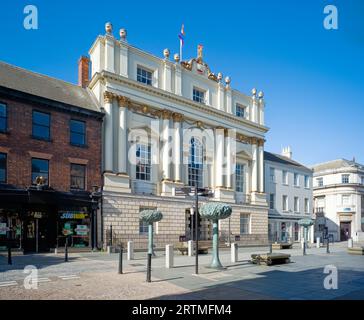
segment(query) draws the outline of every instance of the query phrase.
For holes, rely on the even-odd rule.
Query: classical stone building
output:
[[[335,241],[345,241],[351,237],[356,241],[364,241],[364,166],[356,162],[344,159],[338,159],[313,166],[314,178],[313,193],[314,197],[316,221],[315,230],[316,236],[322,237],[325,231],[332,236]]]
[[[145,208],[157,208],[163,212],[164,218],[155,227],[155,238],[157,246],[178,242],[181,236],[190,239],[193,226],[193,199],[181,193],[180,188],[184,186],[194,186],[210,188],[214,194],[212,198],[201,198],[200,203],[207,201],[218,201],[231,203],[233,210],[232,218],[221,222],[221,237],[226,240],[229,234],[246,244],[267,243],[268,210],[264,188],[264,173],[263,162],[265,134],[268,129],[264,123],[264,95],[253,88],[251,97],[231,88],[231,78],[212,72],[203,58],[202,46],[198,47],[197,57],[186,61],[180,61],[178,53],[171,60],[169,50],[165,49],[161,58],[132,46],[126,39],[126,30],[120,29],[120,39],[114,37],[111,24],[106,24],[106,35],[97,37],[89,52],[92,65],[91,79],[89,85],[105,111],[103,138],[103,213],[104,245],[107,241],[107,231],[112,224],[113,237],[121,241],[134,240],[136,247],[144,247],[147,240],[146,227],[139,220],[139,212]],[[210,239],[212,232],[210,221],[199,220],[200,239]]]

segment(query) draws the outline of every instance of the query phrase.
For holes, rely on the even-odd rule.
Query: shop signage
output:
[[[38,219],[39,219],[43,218],[44,214],[43,212],[31,212],[30,215],[35,218]]]
[[[81,212],[65,211],[61,211],[60,213],[59,211],[60,217],[60,219],[76,219],[76,220],[80,219],[84,219],[88,217],[89,216],[85,213]]]
[[[77,225],[77,228],[75,230],[77,235],[85,236],[88,235],[89,230],[87,226],[88,225]]]
[[[6,226],[6,223],[0,223],[0,235],[6,235],[7,231],[11,230]]]

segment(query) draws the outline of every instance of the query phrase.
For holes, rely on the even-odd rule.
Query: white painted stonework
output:
[[[300,242],[304,235],[303,228],[298,225],[299,220],[305,218],[312,218],[313,212],[313,204],[312,171],[308,168],[298,163],[291,159],[292,153],[289,148],[285,148],[281,155],[269,154],[265,156],[265,188],[269,205],[269,236],[272,241],[283,242],[281,241],[296,242]],[[308,242],[314,242],[313,231],[313,226],[308,231]],[[298,178],[298,182],[296,186],[294,179],[295,173]],[[286,206],[283,205],[284,197],[287,197],[287,201]],[[305,201],[308,201],[308,206],[305,207]],[[273,196],[273,204],[269,203]],[[307,180],[305,185],[305,176]]]
[[[315,212],[317,219],[315,230],[316,236],[321,236],[324,227],[328,227],[328,233],[333,235],[335,241],[347,241],[347,237],[351,237],[355,241],[364,241],[364,166],[356,162],[343,159],[339,159],[313,166],[314,174],[314,200]]]
[[[211,188],[214,196],[208,201],[222,201],[235,205],[231,220],[238,224],[233,227],[234,233],[247,241],[265,242],[267,235],[267,204],[264,189],[264,165],[263,160],[265,135],[268,130],[264,123],[264,97],[262,92],[252,91],[252,96],[248,96],[232,88],[230,77],[224,79],[211,71],[200,51],[197,58],[186,61],[170,61],[169,50],[161,50],[162,57],[157,57],[133,46],[124,39],[117,40],[112,34],[97,37],[89,52],[92,64],[92,78],[89,86],[105,110],[105,117],[103,137],[104,205],[103,209],[105,225],[115,221],[115,231],[124,240],[144,240],[145,236],[143,227],[133,221],[123,219],[126,214],[132,214],[137,219],[141,206],[137,201],[150,197],[154,201],[149,201],[146,207],[163,204],[163,208],[170,206],[170,210],[162,211],[166,221],[176,207],[182,211],[179,223],[178,231],[167,236],[169,243],[178,242],[180,236],[190,237],[191,221],[189,213],[194,201],[175,191],[184,186],[194,185],[190,174],[194,172],[189,163],[192,152],[191,141],[198,141],[201,145],[199,177],[199,187]],[[240,217],[242,213],[250,215],[251,225],[262,224],[262,228],[250,228],[246,234],[240,234]],[[243,165],[243,184],[237,189],[235,171],[236,162]],[[147,146],[147,170],[140,164],[140,145]],[[208,222],[200,223],[201,238],[209,237]],[[133,222],[131,234],[123,234],[121,230],[129,223]],[[203,93],[202,101],[194,101],[193,90]],[[236,116],[237,106],[244,108],[244,116]],[[177,201],[182,198],[186,200],[182,209]],[[143,76],[138,75],[137,69],[143,70]],[[228,234],[229,230],[221,229],[222,234]],[[149,172],[145,175],[139,173],[143,169]],[[163,239],[163,230],[159,234]],[[230,224],[230,235],[233,232]]]

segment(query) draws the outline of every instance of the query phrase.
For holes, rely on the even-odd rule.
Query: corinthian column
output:
[[[104,157],[104,170],[109,172],[113,172],[113,120],[112,116],[113,98],[113,94],[109,92],[104,92],[104,108],[105,112],[104,127],[104,135],[105,147],[104,152],[105,150]]]
[[[224,186],[223,179],[223,170],[224,150],[224,129],[222,128],[217,128],[215,131],[215,136],[216,146],[215,150],[216,154],[215,159],[215,173],[216,171],[215,180],[215,187],[222,187]]]
[[[127,147],[127,116],[128,110],[127,108],[130,103],[129,99],[125,97],[119,97],[118,101],[119,103],[119,114],[118,143],[118,173],[122,173],[127,174],[127,156],[128,152]]]
[[[169,159],[170,159],[169,154],[170,147],[169,136],[171,112],[165,109],[162,113],[162,121],[163,126],[162,137],[163,142],[162,157],[162,172],[163,170],[162,176],[164,180],[170,180]]]
[[[252,182],[252,192],[257,192],[258,190],[258,155],[257,144],[257,140],[256,138],[252,138],[252,178],[251,176]]]
[[[181,147],[181,123],[183,119],[183,115],[175,113],[174,115],[173,113],[174,127],[174,136],[173,141],[174,145],[173,149],[174,167],[174,180],[177,182],[181,182],[181,156],[182,152]]]
[[[264,193],[264,139],[263,141],[262,139],[258,141],[258,148],[259,166],[259,192]]]
[[[233,160],[233,151],[234,151],[232,147],[232,138],[229,133],[229,131],[227,128],[225,131],[225,135],[226,155],[226,187],[228,188],[232,188],[232,178]]]

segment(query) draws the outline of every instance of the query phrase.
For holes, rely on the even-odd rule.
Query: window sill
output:
[[[82,148],[86,149],[89,148],[88,145],[84,144],[85,145],[71,143],[69,144],[74,147]]]
[[[31,138],[35,140],[43,141],[48,142],[53,142],[53,140],[51,139],[40,137],[36,137],[38,136],[31,135]]]

